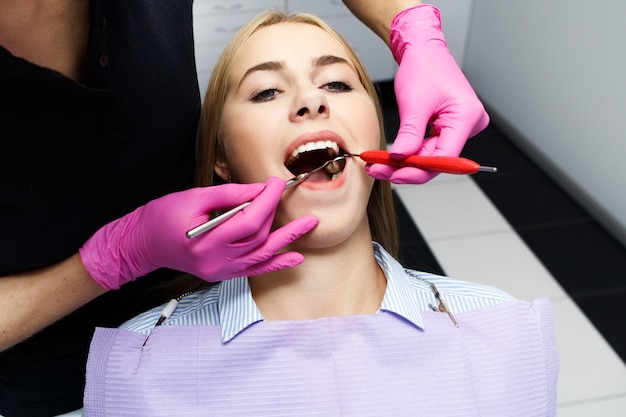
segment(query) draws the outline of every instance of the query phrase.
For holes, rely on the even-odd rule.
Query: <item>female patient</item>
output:
[[[302,253],[305,262],[294,268],[225,281],[206,289],[183,278],[177,309],[157,327],[161,309],[151,310],[125,324],[123,329],[98,329],[93,340],[88,366],[85,406],[86,415],[145,416],[221,415],[474,416],[554,416],[557,363],[550,308],[546,300],[519,302],[497,289],[405,269],[394,259],[397,237],[389,184],[369,178],[360,159],[350,158],[285,191],[276,214],[274,228],[304,216],[313,216],[320,221],[314,230],[292,243],[288,249]],[[266,181],[269,176],[287,179],[319,165],[337,155],[384,147],[381,114],[373,85],[352,50],[334,31],[313,16],[264,13],[242,28],[226,48],[213,73],[204,103],[199,160],[201,183],[206,185],[221,181],[248,183]],[[245,210],[218,227],[229,227]]]

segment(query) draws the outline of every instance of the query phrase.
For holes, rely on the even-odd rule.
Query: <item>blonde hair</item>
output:
[[[242,45],[258,30],[264,27],[286,22],[309,24],[321,28],[345,48],[349,59],[356,69],[360,81],[375,105],[380,129],[380,146],[383,150],[386,146],[381,107],[375,86],[355,53],[343,37],[320,19],[312,15],[303,13],[289,15],[276,11],[268,11],[257,16],[239,30],[225,48],[213,70],[205,96],[200,121],[197,161],[196,181],[198,185],[212,185],[219,181],[213,169],[217,156],[224,156],[224,146],[221,133],[222,112],[228,90],[228,83],[233,63]],[[398,232],[390,184],[376,179],[368,204],[367,212],[373,239],[382,245],[388,252],[397,257],[398,245]]]

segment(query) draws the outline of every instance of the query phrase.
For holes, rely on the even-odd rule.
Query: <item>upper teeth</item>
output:
[[[309,142],[300,146],[292,152],[292,158],[296,158],[300,154],[311,151],[327,149],[329,148],[334,150],[337,153],[339,153],[339,148],[338,144],[329,140],[321,141]]]

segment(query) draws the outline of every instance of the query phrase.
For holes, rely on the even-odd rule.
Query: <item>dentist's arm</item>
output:
[[[37,270],[9,276],[0,277],[0,352],[26,339],[87,303],[107,291],[93,280],[83,265],[78,253],[55,265]]]
[[[103,226],[80,248],[79,253],[58,264],[37,271],[11,276],[0,277],[0,351],[27,338],[107,291],[117,289],[126,283],[162,267],[189,273],[211,282],[247,275],[256,275],[297,265],[303,261],[303,256],[296,252],[282,252],[283,248],[317,226],[318,220],[310,216],[302,217],[272,231],[274,215],[286,184],[281,178],[271,178],[264,184],[230,184],[208,187],[200,187],[167,195],[152,201],[128,214]],[[211,231],[192,239],[186,237],[186,231],[208,220],[209,212],[236,206],[247,201],[253,201],[248,207]]]
[[[394,85],[400,116],[400,125],[398,134],[389,150],[392,157],[403,158],[415,154],[425,156],[458,156],[468,139],[483,130],[489,122],[489,116],[448,49],[442,31],[439,10],[433,6],[413,0],[343,0],[347,7],[364,23],[388,44],[399,66]],[[388,179],[395,183],[410,183],[417,184],[427,182],[438,174],[414,168],[395,168],[379,164],[367,165],[368,174],[378,179]]]
[[[343,2],[358,19],[366,25],[374,32],[390,47],[390,39],[389,39],[391,23],[395,16],[401,12],[412,7],[422,4],[422,1],[410,0],[343,0]]]

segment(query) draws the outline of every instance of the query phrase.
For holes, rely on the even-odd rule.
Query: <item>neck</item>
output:
[[[35,64],[55,70],[74,80],[79,81],[82,77],[88,41],[89,21],[89,2],[85,0],[0,0],[0,44],[7,49],[14,55],[25,59]]]
[[[386,287],[386,279],[375,259],[371,239],[356,239],[358,244],[342,244],[336,247],[303,251],[305,261],[299,266],[249,278],[250,285],[255,302],[266,320],[304,320],[324,317],[376,313],[380,307]]]

